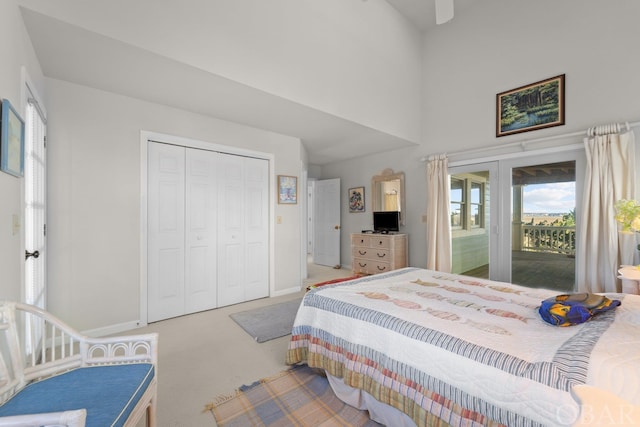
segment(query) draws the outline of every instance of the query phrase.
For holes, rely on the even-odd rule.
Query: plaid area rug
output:
[[[333,392],[326,378],[306,365],[301,365],[283,372],[272,378],[262,380],[250,385],[241,387],[234,396],[222,396],[204,408],[212,412],[219,427],[280,426],[307,426],[311,427],[356,426],[374,427],[381,425],[369,419],[368,412],[356,409],[340,401]]]

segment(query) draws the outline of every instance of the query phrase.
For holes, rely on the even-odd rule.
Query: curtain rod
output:
[[[29,104],[33,105],[41,119],[46,126],[47,122],[46,116],[45,114],[37,100],[33,97],[29,97],[27,101]]]
[[[589,130],[585,131],[581,131],[551,136],[519,141],[498,145],[498,144],[490,146],[473,149],[468,149],[468,150],[445,153],[448,156],[453,156],[461,154],[471,154],[518,146],[522,147],[523,152],[528,144],[572,137],[577,136],[584,136],[588,135]],[[627,122],[620,126],[627,126],[628,130],[632,128],[640,126],[640,121],[631,123]],[[421,162],[427,161],[430,156],[425,156],[420,159]]]

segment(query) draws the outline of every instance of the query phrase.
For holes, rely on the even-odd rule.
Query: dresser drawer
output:
[[[391,264],[387,262],[383,262],[370,259],[358,258],[353,258],[353,264],[352,269],[355,273],[366,274],[375,274],[384,272],[392,270]]]
[[[370,258],[373,254],[374,256],[374,249],[373,249],[366,247],[357,246],[353,246],[352,249],[352,257],[355,258]]]
[[[352,235],[352,246],[356,246],[369,247],[370,245],[370,236],[364,235]]]
[[[352,257],[357,258],[362,258],[371,260],[382,261],[387,261],[391,258],[389,250],[385,249],[376,248],[358,247],[352,247]]]
[[[389,237],[385,236],[372,236],[370,239],[370,246],[374,248],[381,248],[388,249],[392,246],[390,244],[391,240]]]

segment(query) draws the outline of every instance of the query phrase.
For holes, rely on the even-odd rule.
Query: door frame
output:
[[[138,326],[147,326],[148,306],[147,302],[148,294],[148,288],[147,265],[148,261],[147,244],[147,231],[148,223],[147,219],[148,185],[148,142],[152,141],[186,147],[219,152],[225,154],[244,156],[267,160],[269,181],[271,183],[275,183],[274,154],[266,153],[237,147],[224,145],[172,135],[142,130],[140,134],[140,267],[140,294],[140,319],[136,322]],[[269,295],[273,295],[275,291],[275,261],[273,256],[275,249],[274,235],[275,231],[274,221],[275,209],[274,185],[269,185],[268,207],[269,217],[268,238],[269,258],[268,262],[269,268]]]

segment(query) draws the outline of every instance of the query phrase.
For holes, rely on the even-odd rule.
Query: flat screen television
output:
[[[373,220],[374,232],[388,233],[389,232],[395,232],[399,231],[399,219],[400,211],[380,211],[378,212],[373,212]]]

